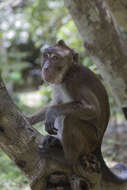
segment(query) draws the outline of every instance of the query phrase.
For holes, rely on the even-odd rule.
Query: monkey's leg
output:
[[[71,164],[75,163],[79,158],[81,156],[84,154],[86,154],[86,155],[92,152],[96,149],[98,145],[98,141],[97,134],[95,126],[91,125],[88,121],[81,120],[71,115],[67,115],[64,120],[63,125],[61,132],[61,139],[65,155],[65,157],[68,161]]]
[[[47,135],[44,140],[42,145],[43,147],[42,151],[44,152],[48,151],[48,150],[53,148],[62,149],[62,147],[61,143],[58,138],[55,138],[57,137]]]

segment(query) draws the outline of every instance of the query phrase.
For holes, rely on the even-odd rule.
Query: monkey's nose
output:
[[[50,68],[46,67],[45,66],[44,71],[48,71],[49,69]]]
[[[46,62],[44,66],[44,70],[46,71],[49,70],[49,64]]]

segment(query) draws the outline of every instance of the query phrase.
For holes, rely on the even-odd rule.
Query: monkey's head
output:
[[[48,48],[44,50],[43,57],[42,72],[42,76],[43,80],[50,83],[54,83],[58,84],[62,82],[67,72],[70,68],[74,64],[78,62],[78,54],[73,50],[68,47],[64,42],[65,41],[60,40],[57,44]]]

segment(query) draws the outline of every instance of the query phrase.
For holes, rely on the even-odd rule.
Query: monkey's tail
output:
[[[99,150],[97,150],[96,153],[98,160],[100,161],[102,174],[102,178],[106,181],[117,184],[121,184],[122,183],[127,182],[127,168],[123,165],[119,165],[120,167],[119,169],[121,170],[121,174],[119,175],[114,174],[108,167],[105,162],[102,155],[101,149]],[[114,168],[116,168],[115,166]]]

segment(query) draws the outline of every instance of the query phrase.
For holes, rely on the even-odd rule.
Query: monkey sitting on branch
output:
[[[106,91],[103,85],[97,77],[91,70],[86,67],[79,64],[78,61],[78,54],[64,43],[61,39],[57,44],[48,48],[44,50],[43,56],[42,73],[42,77],[44,81],[50,84],[53,88],[54,92],[52,101],[50,105],[46,107],[39,113],[30,117],[29,120],[31,124],[39,122],[43,120],[45,121],[45,128],[47,132],[51,135],[55,135],[55,137],[52,136],[47,138],[46,139],[43,144],[44,145],[44,149],[49,146],[53,141],[60,142],[62,147],[64,151],[65,158],[70,165],[74,165],[78,161],[82,155],[88,155],[94,153],[97,157],[101,164],[101,168],[104,172],[105,177],[107,176],[109,180],[114,181],[121,182],[106,166],[101,153],[101,145],[103,136],[108,124],[110,113],[108,98]]]
[[[52,135],[56,135],[57,133],[60,140],[64,149],[65,157],[70,163],[74,163],[82,153],[88,154],[96,150],[97,146],[99,149],[102,139],[103,135],[108,123],[109,119],[109,109],[108,98],[105,89],[99,80],[92,71],[78,63],[78,54],[73,50],[68,47],[63,41],[59,41],[55,46],[50,47],[45,50],[43,54],[42,77],[45,82],[47,82],[53,86],[54,93],[53,98],[51,105],[47,109],[45,117],[45,128],[48,133]]]

